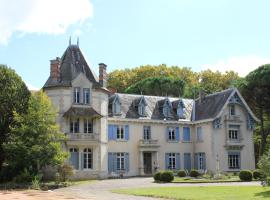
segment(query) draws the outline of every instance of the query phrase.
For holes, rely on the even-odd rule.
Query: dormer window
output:
[[[147,105],[145,100],[143,96],[142,96],[139,102],[138,107],[138,114],[141,116],[145,116],[145,109]]]
[[[75,87],[74,90],[74,103],[79,104],[80,102],[80,88],[79,87]]]
[[[178,104],[177,111],[177,116],[181,119],[185,119],[184,112],[185,106],[182,99],[180,99]]]
[[[230,105],[229,106],[229,112],[230,116],[235,116],[235,106],[236,105],[232,104]]]
[[[114,114],[120,114],[121,110],[121,103],[118,95],[116,95],[115,99],[114,99],[112,107],[113,113]]]
[[[163,108],[163,115],[167,118],[171,117],[170,116],[171,110],[171,105],[168,98],[167,98],[164,103]]]

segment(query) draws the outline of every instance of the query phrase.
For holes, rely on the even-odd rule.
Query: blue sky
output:
[[[62,55],[68,45],[69,37],[72,36],[72,43],[76,43],[78,35],[80,40],[80,46],[91,67],[98,73],[98,63],[103,62],[107,64],[109,72],[116,69],[129,68],[147,64],[165,64],[191,67],[194,71],[200,71],[206,69],[219,70],[223,72],[227,70],[234,70],[243,76],[262,64],[270,63],[270,28],[269,23],[270,15],[269,11],[270,1],[264,0],[253,1],[249,0],[221,0],[217,1],[211,0],[128,0],[49,0],[45,1],[39,0],[0,0],[0,63],[6,64],[16,70],[17,72],[30,87],[41,88],[49,76],[49,60]]]

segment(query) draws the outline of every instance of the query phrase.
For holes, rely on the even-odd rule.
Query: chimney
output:
[[[204,100],[206,95],[204,91],[201,89],[199,92],[199,103],[201,104]]]
[[[50,77],[54,80],[58,80],[60,75],[59,68],[60,70],[60,58],[58,57],[54,58],[56,59],[50,60],[50,68],[51,66],[50,73]]]
[[[103,63],[99,63],[99,82],[102,87],[107,87],[107,73],[106,71],[107,65]]]

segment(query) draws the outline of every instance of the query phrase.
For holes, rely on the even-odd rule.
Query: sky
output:
[[[262,64],[270,63],[270,28],[269,24],[270,14],[269,10],[270,4],[269,0],[190,0],[47,0],[0,0],[0,63],[5,64],[14,69],[22,78],[30,89],[37,89],[42,87],[49,76],[50,70],[50,60],[56,57],[61,57],[68,45],[70,36],[74,45],[79,37],[79,45],[91,68],[98,74],[98,63],[106,63],[108,72],[118,69],[131,68],[148,64],[154,65],[163,64],[189,67],[196,71],[209,69],[224,72],[230,70],[238,72],[240,76],[244,76]]]

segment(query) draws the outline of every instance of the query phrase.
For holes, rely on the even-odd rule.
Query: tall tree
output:
[[[27,169],[30,173],[34,174],[38,173],[40,169],[46,165],[51,165],[62,164],[67,155],[62,148],[61,145],[65,138],[63,133],[60,132],[58,125],[56,125],[56,110],[53,108],[49,99],[43,92],[32,93],[29,102],[28,113],[22,114],[14,113],[14,123],[12,124],[9,144],[5,144],[4,148],[7,153],[7,164],[18,170],[18,171]]]
[[[27,110],[30,93],[27,88],[25,84],[22,80],[16,73],[15,71],[11,69],[4,65],[0,65],[0,172],[4,161],[5,161],[6,157],[6,153],[3,149],[4,144],[9,141],[10,126],[13,122],[14,118],[14,112],[21,114],[26,112]]]

